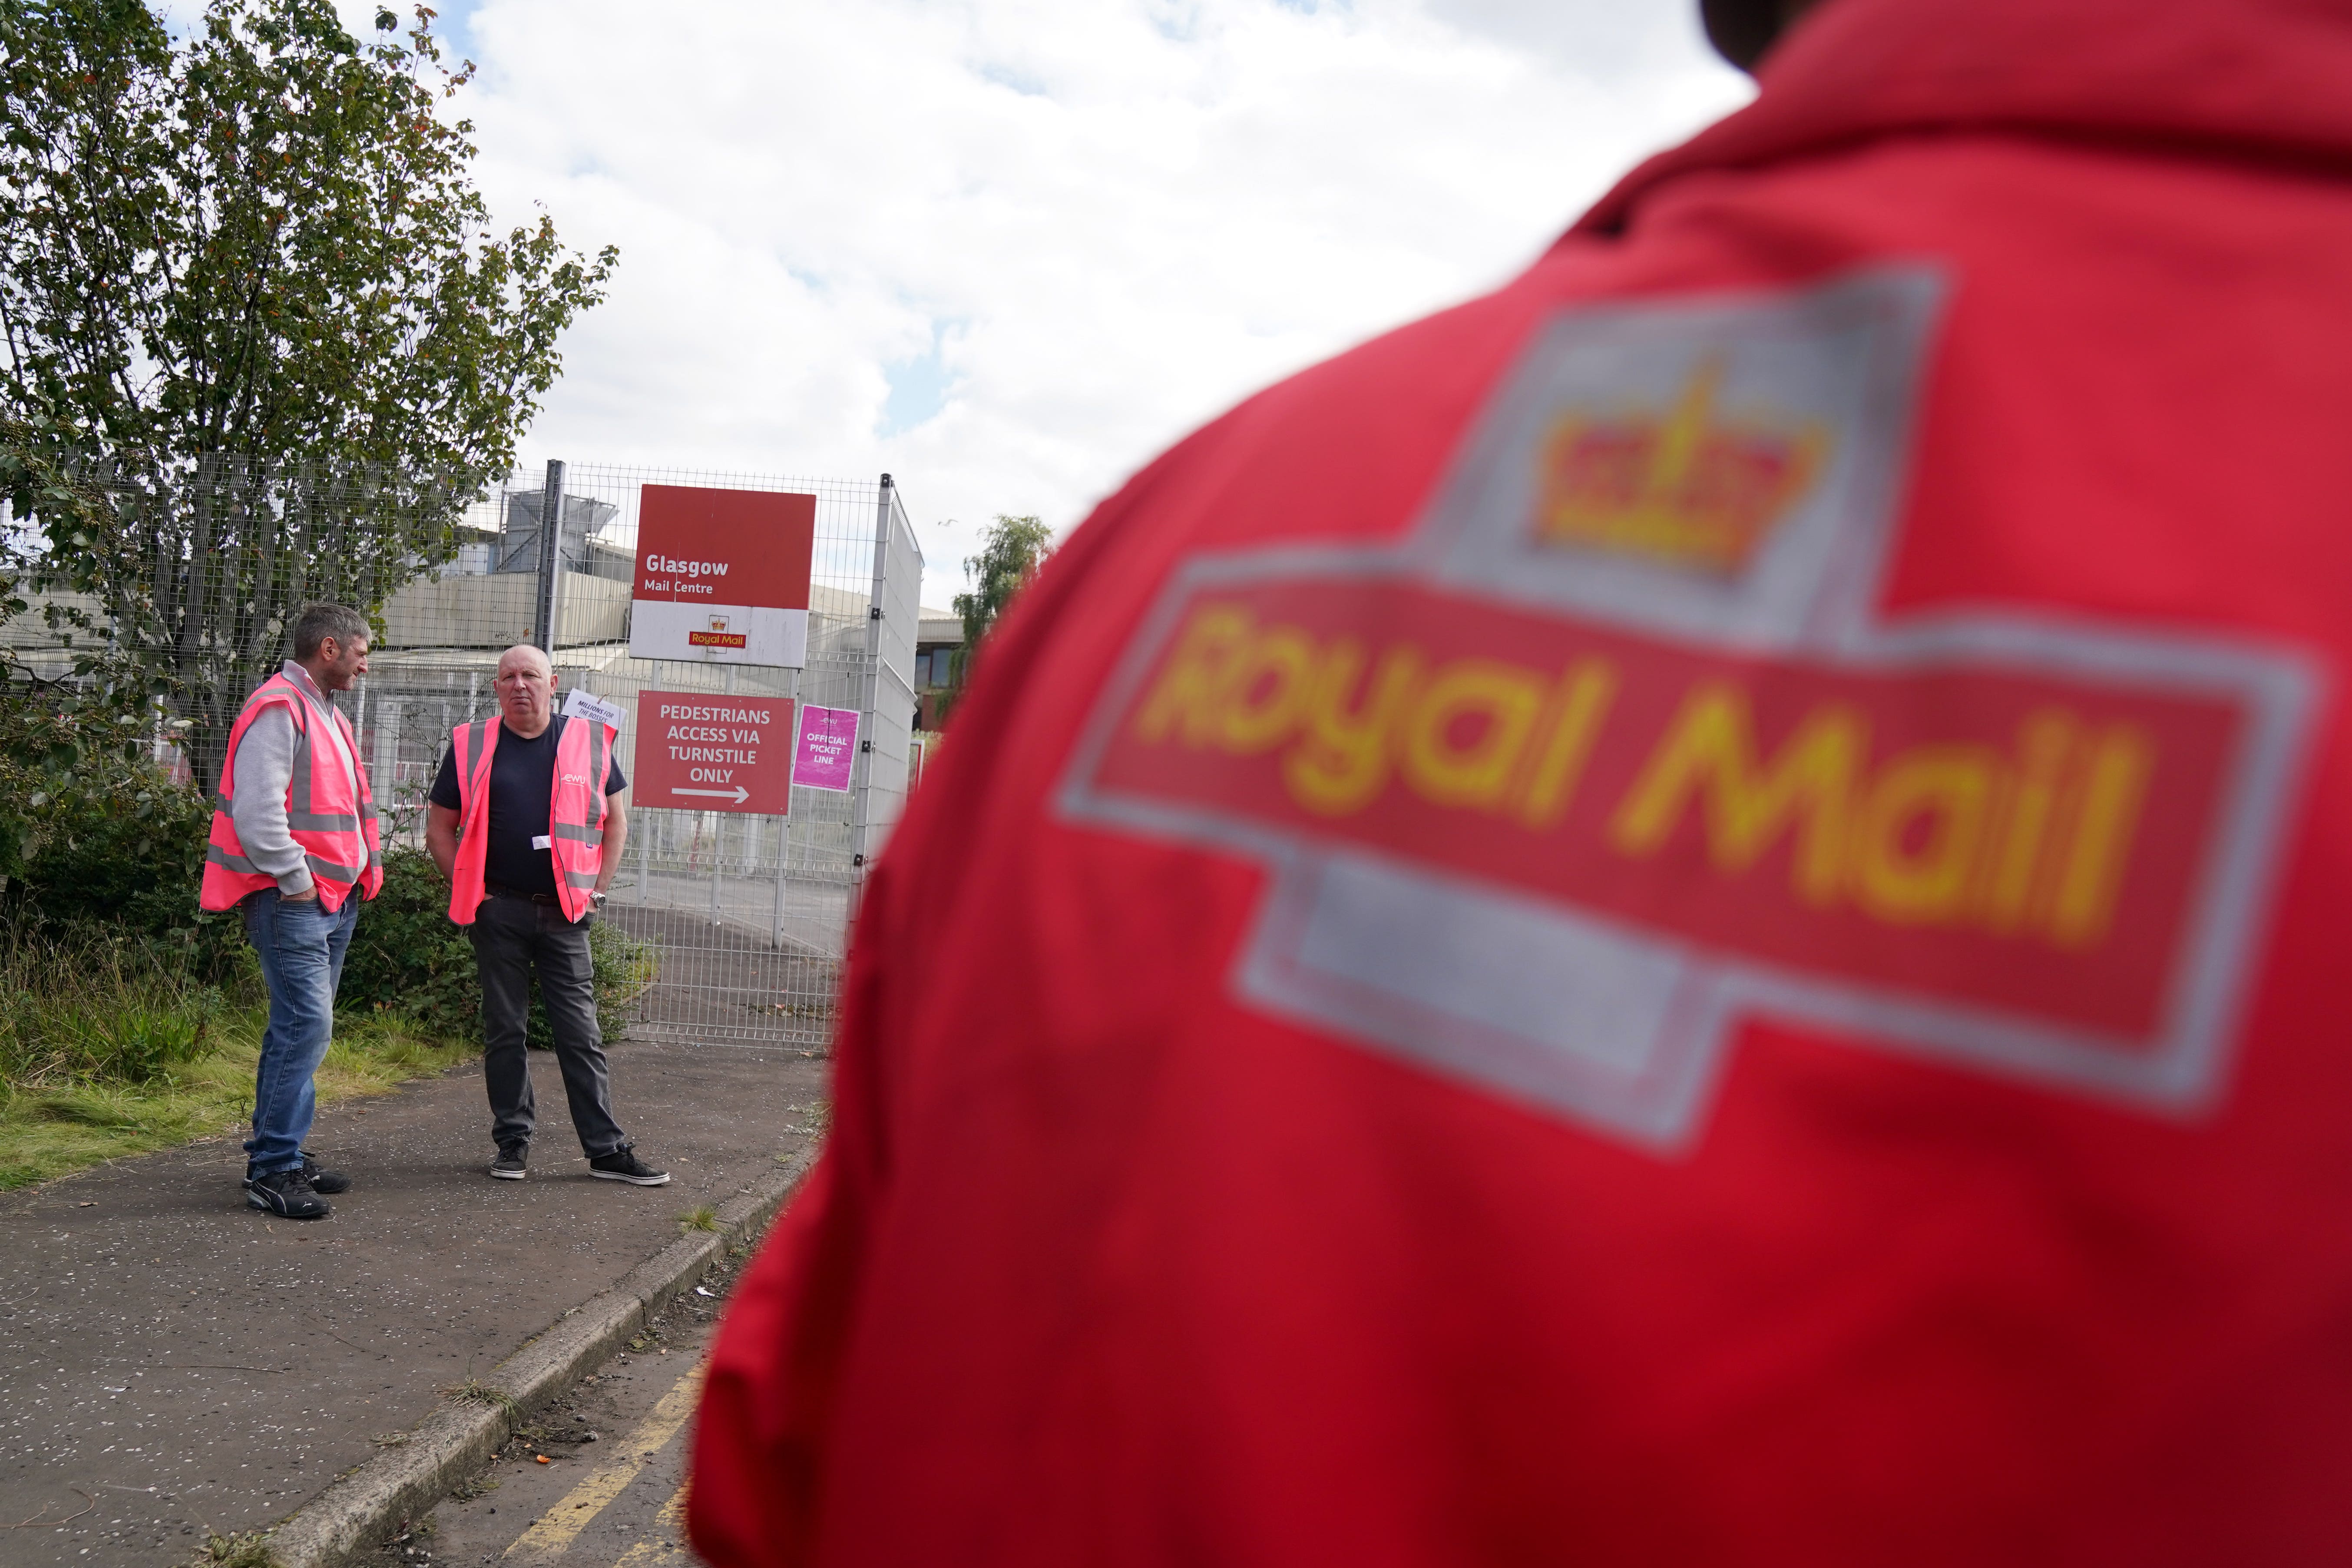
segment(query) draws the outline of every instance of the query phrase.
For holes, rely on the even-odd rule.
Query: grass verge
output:
[[[256,1009],[228,1014],[215,1025],[221,1044],[204,1058],[174,1069],[170,1078],[143,1084],[86,1083],[27,1091],[10,1086],[0,1100],[0,1191],[47,1181],[106,1161],[185,1144],[208,1136],[244,1138],[253,1100],[254,1077],[266,1011]],[[426,1037],[395,1018],[382,1016],[362,1020],[339,1019],[336,1038],[315,1080],[320,1106],[388,1091],[404,1080],[446,1069],[478,1054],[478,1047]]]
[[[0,1190],[24,1187],[110,1160],[216,1137],[244,1136],[267,1007],[182,982],[102,950],[42,951],[22,943],[0,959]],[[404,1080],[443,1069],[475,1056],[478,1047],[429,1035],[394,1012],[338,1018],[336,1038],[315,1080],[321,1105],[383,1092]]]

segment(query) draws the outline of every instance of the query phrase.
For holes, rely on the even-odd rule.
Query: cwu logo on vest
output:
[[[1255,858],[1271,882],[1232,980],[1244,1002],[1659,1148],[1687,1143],[1742,1020],[1761,1015],[2174,1115],[2210,1104],[2224,1070],[2318,688],[2308,660],[2249,640],[2155,633],[1999,607],[1880,618],[1874,608],[1940,278],[1909,269],[1863,273],[1794,295],[1579,309],[1542,331],[1493,398],[1422,520],[1396,546],[1263,550],[1193,559],[1163,589],[1093,712],[1058,795],[1066,817]]]

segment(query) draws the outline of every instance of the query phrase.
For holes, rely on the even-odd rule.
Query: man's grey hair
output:
[[[365,617],[350,606],[330,603],[314,603],[304,605],[296,620],[293,632],[293,651],[296,660],[307,660],[315,657],[324,640],[331,637],[344,648],[371,637],[370,626]]]

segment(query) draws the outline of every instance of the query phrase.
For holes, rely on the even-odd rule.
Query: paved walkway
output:
[[[528,1182],[488,1179],[488,1115],[476,1067],[321,1113],[310,1144],[355,1180],[329,1220],[301,1224],[270,1219],[244,1207],[241,1150],[226,1141],[129,1161],[0,1201],[0,1563],[11,1564],[182,1564],[207,1532],[234,1533],[271,1524],[435,1409],[443,1389],[488,1371],[535,1332],[678,1236],[680,1213],[732,1197],[755,1173],[807,1141],[810,1107],[825,1093],[823,1063],[790,1052],[625,1043],[613,1047],[615,1110],[646,1155],[674,1173],[671,1184],[650,1189],[591,1179],[563,1118],[562,1088],[551,1057],[533,1053],[541,1126]]]
[[[737,1267],[707,1277],[704,1290],[683,1295],[655,1321],[638,1352],[623,1352],[551,1401],[535,1421],[530,1440],[511,1442],[484,1470],[465,1478],[453,1493],[364,1564],[366,1568],[691,1568],[703,1561],[686,1545],[683,1512],[688,1425],[699,1391],[704,1356]]]

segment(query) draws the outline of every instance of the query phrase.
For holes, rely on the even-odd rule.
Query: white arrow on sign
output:
[[[711,796],[721,798],[731,798],[740,805],[748,798],[748,787],[737,786],[733,791],[688,788],[673,786],[670,791],[673,795]]]

